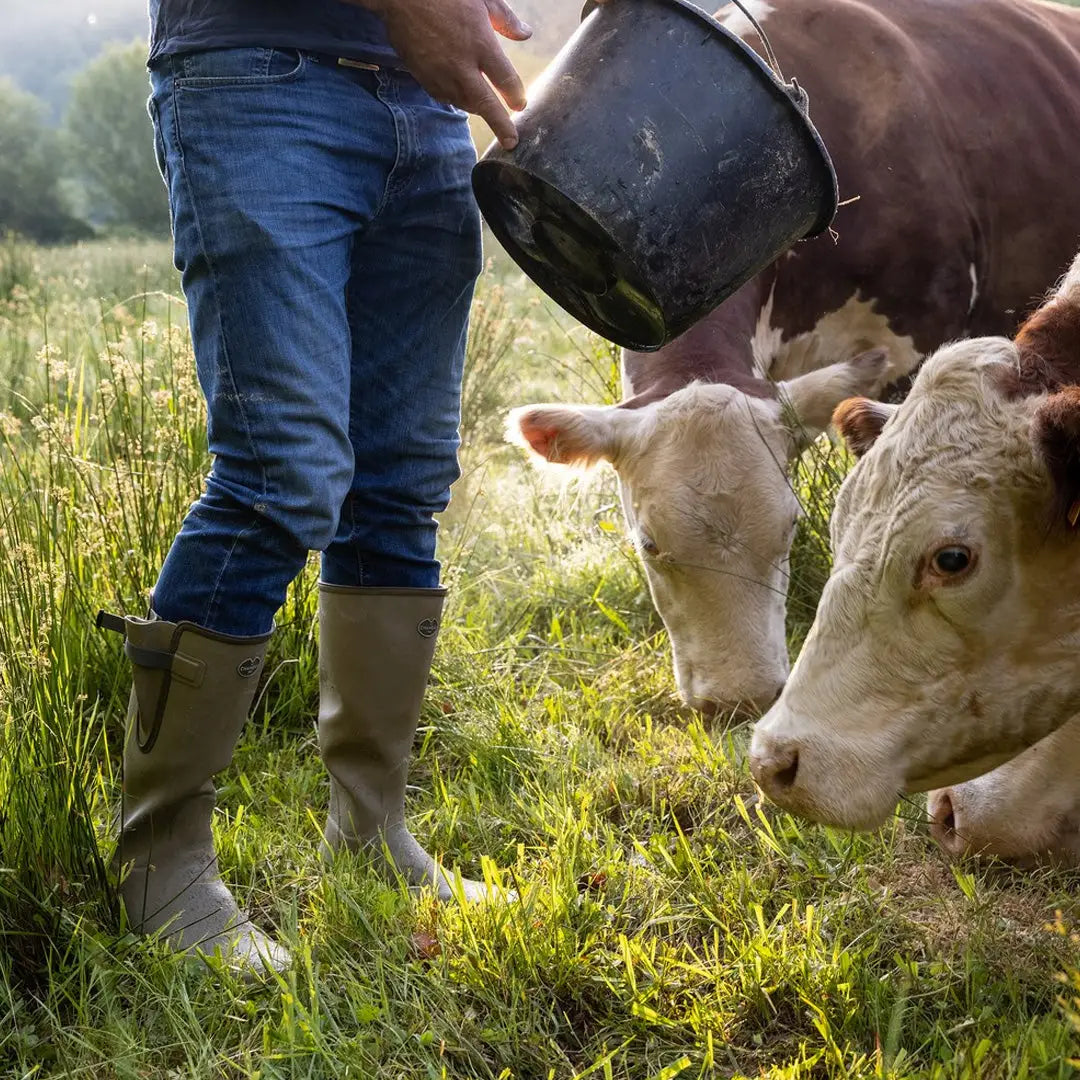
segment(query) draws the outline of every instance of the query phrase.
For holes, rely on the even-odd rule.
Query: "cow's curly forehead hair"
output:
[[[774,400],[751,397],[729,385],[695,382],[671,395],[652,409],[642,424],[630,454],[650,459],[652,470],[681,482],[700,491],[718,491],[732,488],[749,463],[769,454],[769,437],[779,437],[780,406]],[[776,467],[783,474],[786,462],[783,458]],[[663,460],[668,462],[667,469],[657,467]]]
[[[1036,488],[1046,483],[1046,469],[1037,456],[1031,438],[1031,424],[1038,398],[1017,398],[1006,389],[1020,367],[1020,355],[1016,346],[1005,338],[983,338],[959,342],[942,349],[923,365],[909,396],[841,486],[833,518],[834,541],[868,515],[880,515],[883,509],[935,496],[950,489],[976,488],[1004,492]]]

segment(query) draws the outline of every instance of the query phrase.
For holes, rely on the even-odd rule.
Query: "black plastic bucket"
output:
[[[644,351],[658,349],[694,324],[797,240],[818,234],[829,226],[837,207],[836,177],[826,147],[809,120],[805,93],[795,84],[782,83],[753,49],[686,0],[614,0],[590,12],[532,90],[529,107],[518,117],[519,145],[510,153],[493,144],[475,168],[472,184],[483,216],[508,253],[545,292],[582,323],[620,345]]]

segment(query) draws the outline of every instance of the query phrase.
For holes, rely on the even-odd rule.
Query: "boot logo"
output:
[[[435,636],[439,629],[439,620],[432,618],[421,621],[417,626],[417,630],[420,635],[425,638],[430,638]]]
[[[239,676],[246,679],[256,675],[260,668],[262,660],[258,657],[250,657],[239,664],[236,670]]]

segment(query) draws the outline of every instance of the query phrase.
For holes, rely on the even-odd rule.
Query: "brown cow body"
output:
[[[1032,0],[787,0],[762,21],[786,76],[794,75],[810,94],[811,115],[833,157],[843,202],[833,226],[836,232],[798,245],[681,338],[655,354],[624,353],[625,386],[629,394],[654,401],[696,379],[745,385],[757,373],[781,380],[873,347],[889,348],[892,373],[900,376],[946,340],[1012,332],[1070,261],[1080,242],[1080,10]],[[736,29],[742,17],[729,5],[718,14]],[[746,40],[761,52],[756,33]],[[771,393],[761,382],[755,392]]]

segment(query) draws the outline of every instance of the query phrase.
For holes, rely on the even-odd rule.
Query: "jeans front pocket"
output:
[[[169,177],[165,147],[161,129],[161,122],[160,115],[155,98],[152,93],[147,102],[147,111],[153,125],[153,146],[158,170],[167,188],[169,187]]]
[[[174,59],[174,86],[178,89],[205,89],[252,86],[257,87],[292,81],[300,77],[306,64],[305,56],[297,50],[259,47],[243,47],[206,50],[184,54]]]

